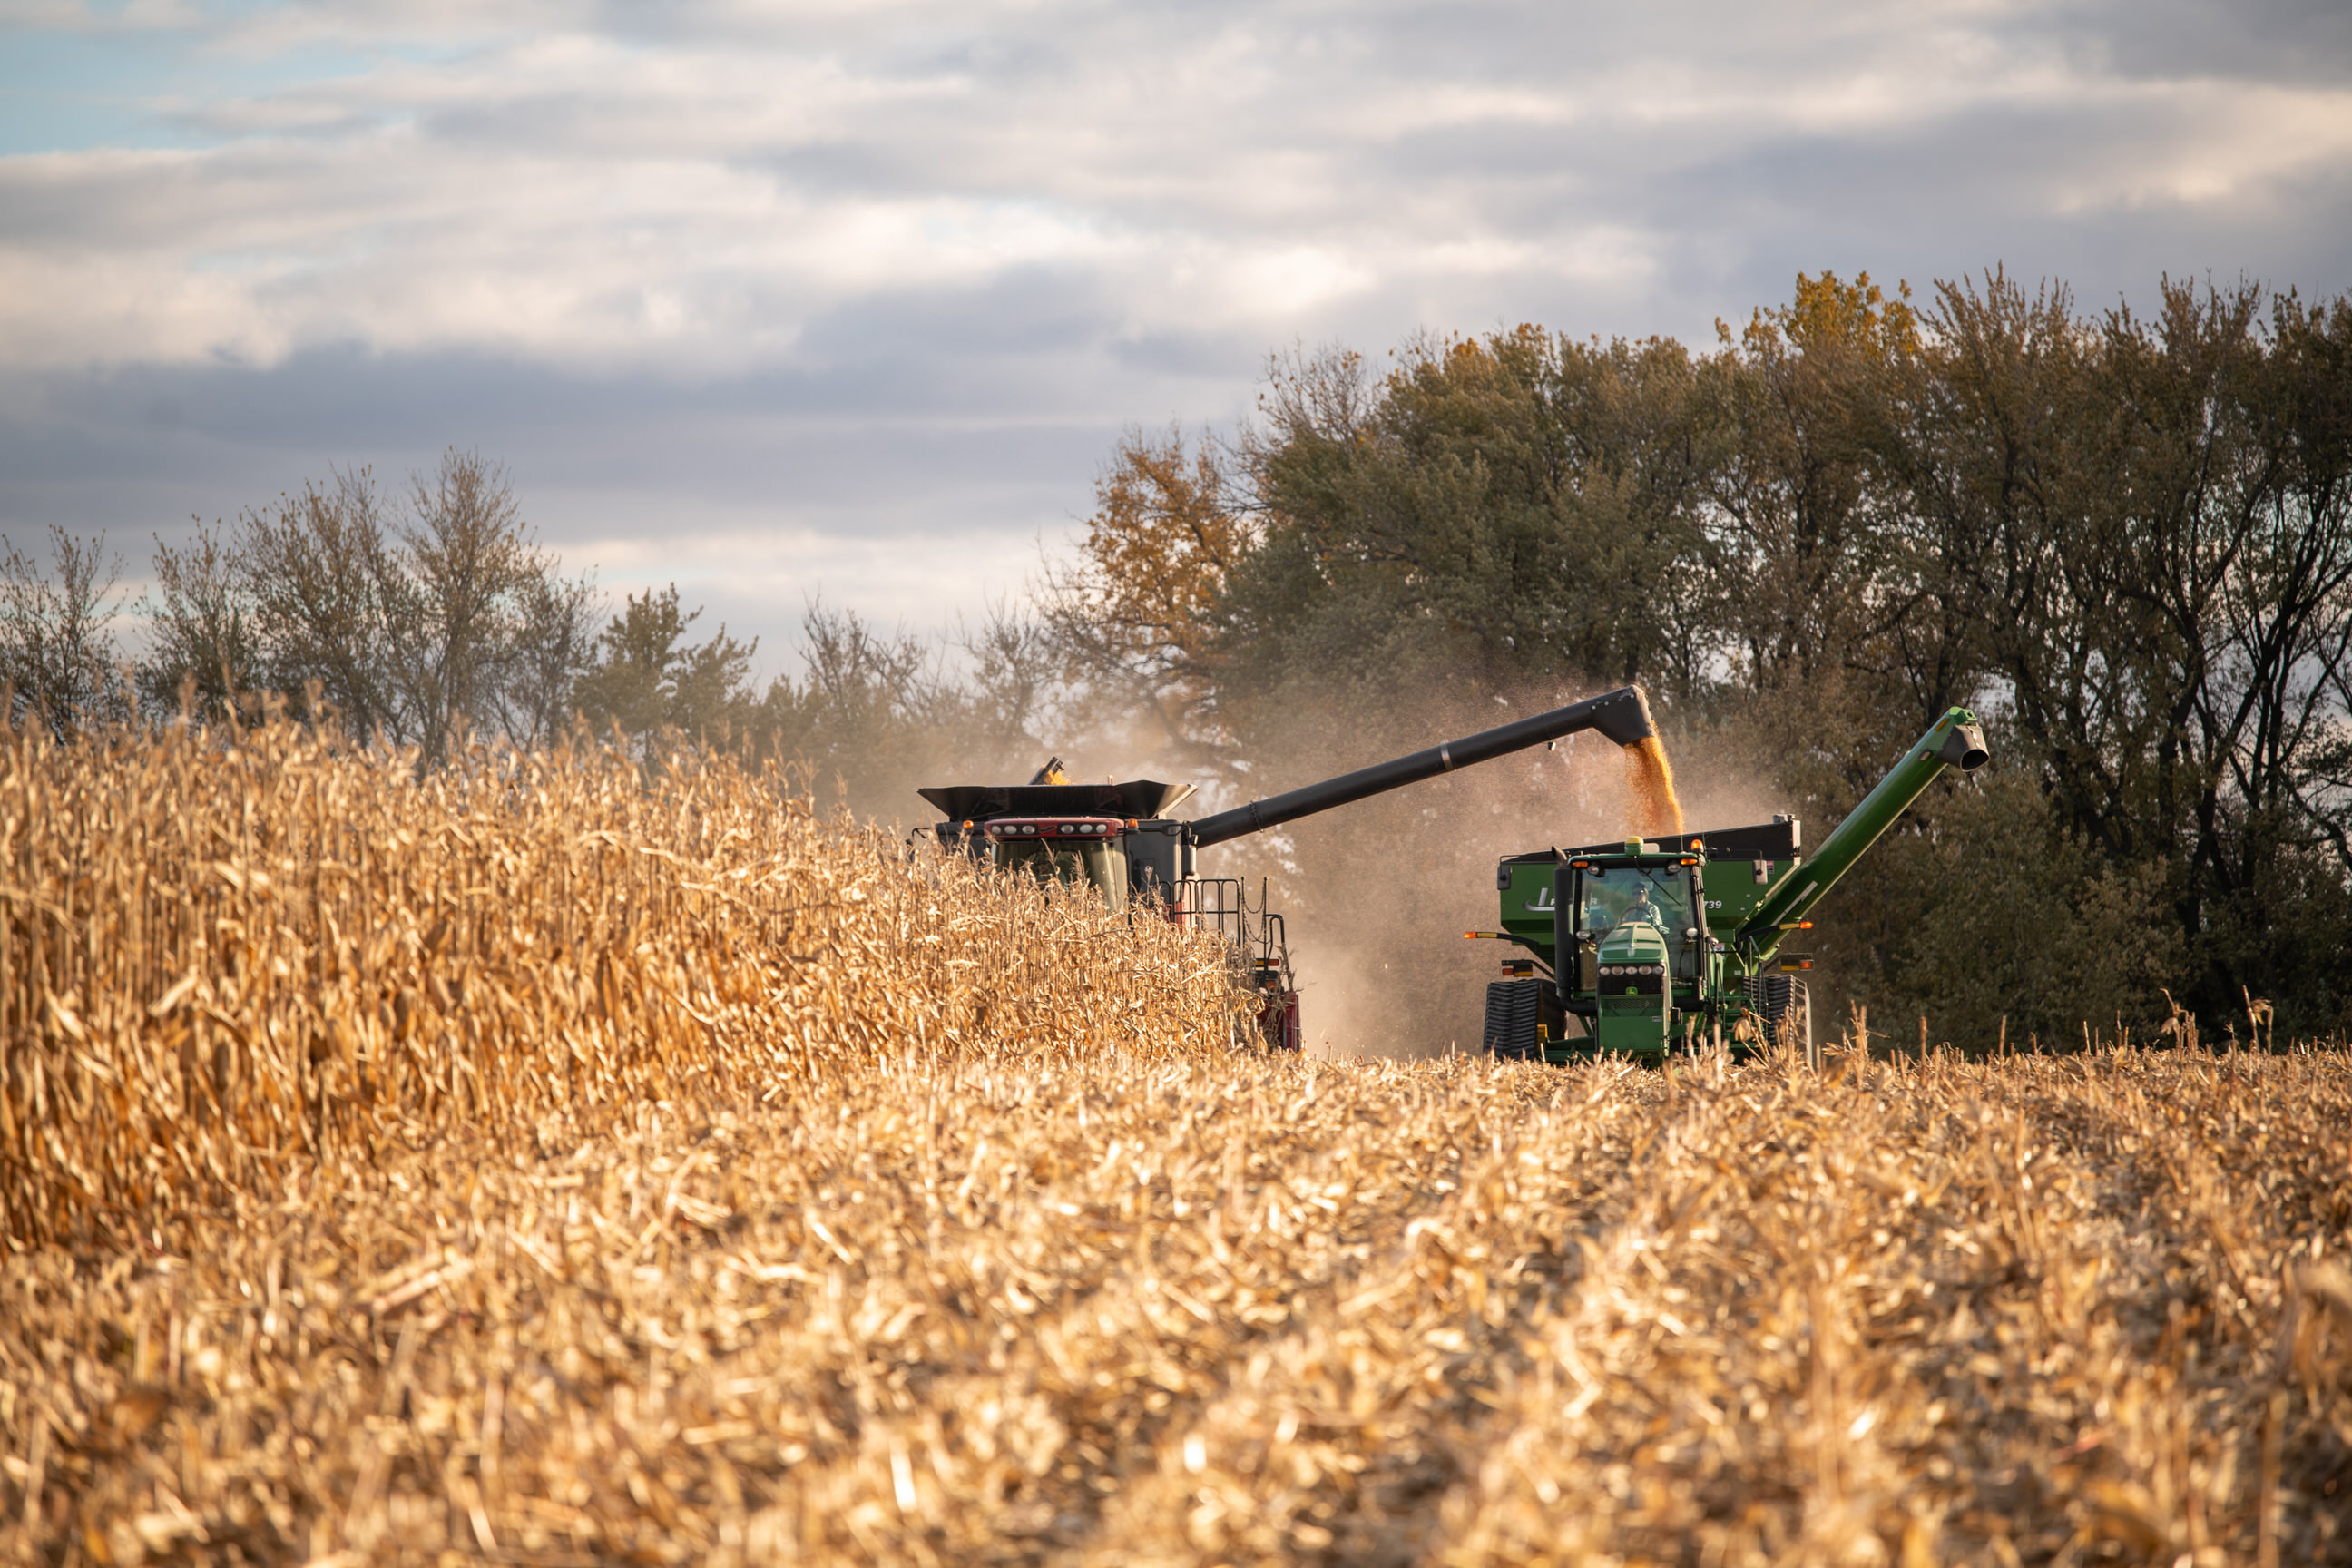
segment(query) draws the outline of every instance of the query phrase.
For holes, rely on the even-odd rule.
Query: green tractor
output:
[[[1795,818],[1756,826],[1514,855],[1498,863],[1502,931],[1467,934],[1505,940],[1524,950],[1488,989],[1483,1045],[1497,1056],[1562,1063],[1601,1053],[1653,1060],[1715,1037],[1743,1052],[1790,1038],[1811,1047],[1810,1005],[1800,974],[1811,960],[1782,954],[1782,942],[1858,858],[1948,766],[1971,773],[1989,757],[1974,714],[1956,707],[1946,713],[1813,854],[1804,855]],[[1185,824],[1162,816],[1192,791],[1149,781],[1083,786],[1064,783],[1051,763],[1028,786],[940,786],[920,793],[950,816],[932,831],[941,848],[1097,887],[1113,912],[1143,897],[1171,919],[1228,932],[1251,959],[1270,998],[1266,1038],[1296,1049],[1302,1035],[1286,947],[1262,900],[1254,910],[1234,880],[1198,876],[1196,850],[1590,729],[1628,749],[1656,739],[1644,694],[1630,687]]]

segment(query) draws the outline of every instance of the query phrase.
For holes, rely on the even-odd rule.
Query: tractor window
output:
[[[1590,868],[1580,879],[1580,900],[1577,929],[1603,941],[1622,927],[1642,924],[1650,928],[1679,957],[1686,945],[1684,931],[1698,923],[1694,916],[1691,872],[1680,867],[1618,867]]]

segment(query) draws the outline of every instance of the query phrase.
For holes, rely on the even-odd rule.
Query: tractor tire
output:
[[[1804,983],[1785,974],[1771,974],[1762,977],[1760,1008],[1768,1045],[1788,1044],[1801,1049],[1808,1067],[1819,1068],[1819,1052],[1813,1031],[1809,993]]]
[[[1544,1017],[1544,980],[1529,978],[1493,982],[1487,985],[1483,1045],[1487,1053],[1503,1059],[1544,1060],[1539,1028]]]

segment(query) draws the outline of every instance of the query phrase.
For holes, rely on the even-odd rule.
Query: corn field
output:
[[[142,1232],[156,1216],[230,1193],[277,1190],[297,1162],[374,1159],[384,1147],[461,1127],[509,1148],[588,1129],[651,1103],[732,1103],[880,1053],[1066,1047],[1082,1014],[1089,1049],[1181,1049],[1226,1039],[1233,999],[1217,951],[1147,921],[1106,942],[1087,906],[1029,889],[979,889],[969,868],[932,860],[914,869],[895,840],[827,827],[785,789],[724,766],[672,768],[649,784],[634,764],[601,752],[548,758],[482,752],[416,783],[402,759],[354,754],[277,725],[228,748],[142,734],[60,750],[36,733],[13,734],[0,763],[1,1027],[10,1052],[0,1096],[0,1230],[26,1240]]]
[[[1157,921],[1125,922],[811,816],[773,783],[717,765],[647,776],[610,756],[477,757],[439,776],[267,730],[226,747],[157,736],[60,750],[16,737],[3,775],[5,1258],[0,1265],[0,1535],[19,1562],[1064,1563],[2301,1563],[2352,1561],[2352,1060],[2338,1052],[2098,1051],[2038,1058],[1690,1061],[1671,1069],[1286,1060],[1226,1049],[1237,1002],[1218,951]]]

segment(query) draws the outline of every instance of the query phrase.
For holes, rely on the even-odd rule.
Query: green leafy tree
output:
[[[636,742],[670,731],[691,741],[725,744],[753,713],[753,702],[746,683],[756,643],[739,643],[721,626],[708,641],[689,644],[686,635],[702,610],[681,611],[678,590],[675,584],[629,596],[597,640],[594,662],[576,684],[579,712],[600,731],[612,727]]]
[[[1536,329],[1408,344],[1384,375],[1345,351],[1276,362],[1259,414],[1210,485],[1168,471],[1166,446],[1129,437],[1110,471],[1150,504],[1103,507],[1087,549],[1132,580],[1176,582],[1144,637],[1111,588],[1066,600],[1055,630],[1145,689],[1173,668],[1232,784],[1259,793],[1373,757],[1575,689],[1640,679],[1698,746],[1761,758],[1758,776],[1820,830],[1849,811],[1903,744],[1949,704],[1978,706],[1998,739],[1999,778],[1932,791],[1840,890],[1824,923],[1824,952],[1853,995],[1882,1009],[1931,1011],[1960,1031],[2059,1034],[2063,1019],[2148,1024],[2171,991],[2216,1027],[2262,996],[2293,1033],[2352,1023],[2352,304],[2166,281],[2153,313],[2080,314],[2061,285],[2029,289],[1999,271],[1937,287],[1927,308],[1861,275],[1812,274],[1703,357],[1666,342],[1580,342]],[[1289,831],[1301,861],[1345,859],[1335,834],[1380,842],[1388,878],[1433,887],[1429,813],[1396,800]],[[1193,493],[1230,526],[1230,552],[1213,563],[1185,559],[1165,524]],[[1344,875],[1299,895],[1360,910],[1379,889]]]

